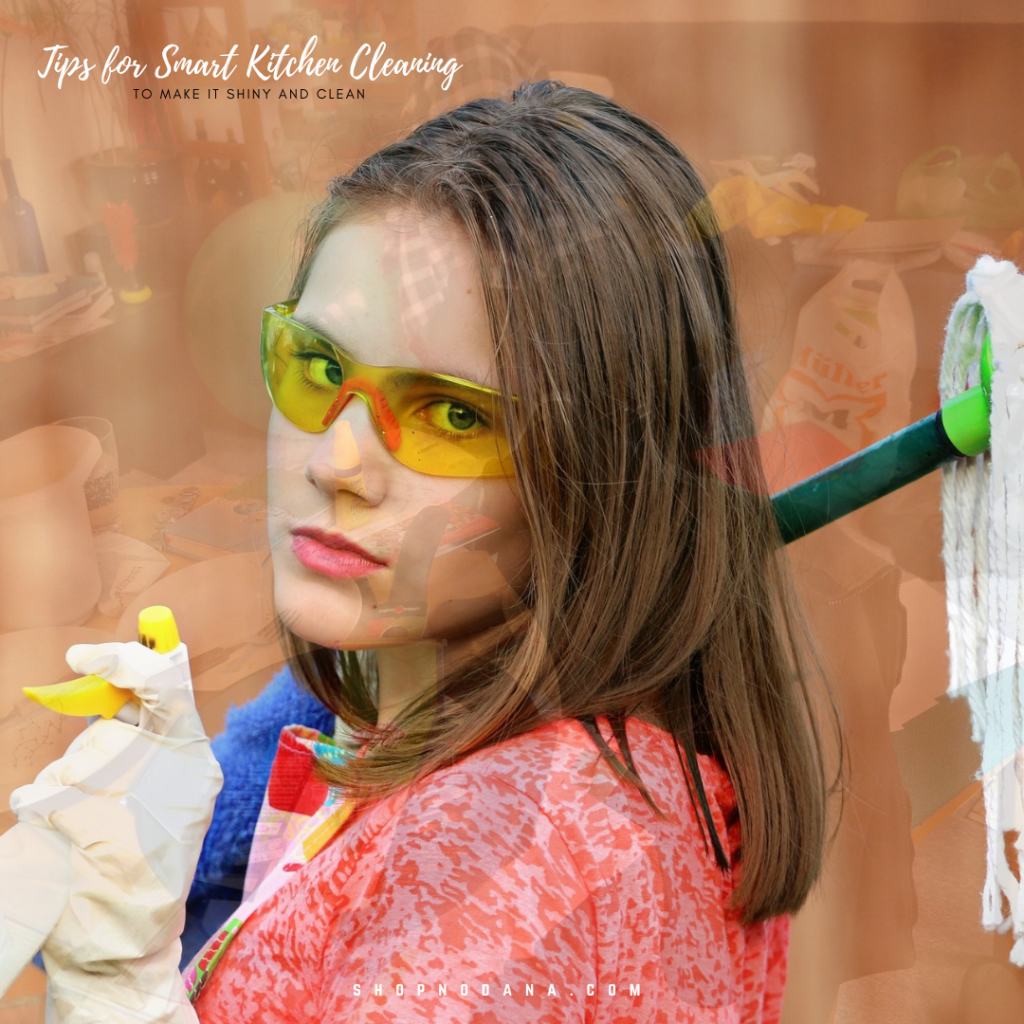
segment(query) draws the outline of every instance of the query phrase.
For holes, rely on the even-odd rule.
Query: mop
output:
[[[1013,931],[1012,963],[1024,967],[1024,886],[1013,872],[1005,850],[1005,833],[1016,830],[1017,865],[1024,864],[1024,497],[1024,278],[1013,263],[982,255],[967,276],[967,292],[955,303],[949,320],[939,379],[940,410],[772,498],[783,541],[788,543],[942,466],[943,554],[946,578],[950,668],[949,693],[969,701],[973,740],[979,745],[987,838],[986,876],[982,896],[982,925],[988,930]]]
[[[949,632],[950,694],[968,699],[974,741],[979,745],[987,838],[987,863],[982,899],[982,924],[987,930],[1012,931],[1015,941],[1009,958],[1018,966],[1024,966],[1024,888],[1010,868],[1003,834],[1015,829],[1018,864],[1024,864],[1024,658],[1021,653],[1024,642],[1024,279],[1013,264],[982,256],[967,276],[968,290],[957,302],[950,317],[940,374],[940,397],[944,402],[978,382],[985,333],[991,338],[990,451],[945,464],[942,477],[943,551],[946,573]]]

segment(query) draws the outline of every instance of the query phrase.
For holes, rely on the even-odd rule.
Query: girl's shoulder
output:
[[[605,800],[616,790],[634,794],[642,806],[647,806],[633,785],[621,782],[586,728],[577,719],[562,719],[531,731],[494,744],[470,754],[452,766],[422,780],[420,784],[428,786],[456,773],[506,780],[540,804],[561,791],[557,787],[570,780],[574,785],[586,785]],[[641,778],[657,803],[657,791],[670,799],[687,790],[682,765],[685,760],[681,745],[678,752],[670,732],[638,718],[630,718],[625,722],[630,754]],[[729,815],[735,803],[735,796],[728,773],[718,759],[698,753],[697,760],[705,793]],[[625,765],[626,761],[606,717],[598,714],[596,721],[599,732],[615,756]]]
[[[703,829],[687,790],[679,755],[670,734],[650,723],[628,718],[626,729],[633,761],[653,800],[666,816],[660,820],[634,785],[619,778],[583,725],[575,719],[564,719],[483,748],[428,776],[378,805],[364,823],[366,836],[379,830],[424,841],[434,834],[450,845],[462,834],[468,847],[481,835],[474,822],[531,835],[545,835],[573,857],[588,888],[599,885],[654,846],[683,853],[701,871],[714,865],[704,853]],[[727,772],[715,758],[698,754],[698,766],[717,830],[731,859],[739,841],[734,812],[736,801]],[[606,717],[597,716],[597,727],[613,752],[625,763]]]

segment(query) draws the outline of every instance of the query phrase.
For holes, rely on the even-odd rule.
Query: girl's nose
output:
[[[325,494],[337,500],[356,498],[369,505],[378,504],[385,494],[388,463],[393,461],[377,434],[372,418],[365,402],[349,400],[333,424],[320,438],[307,463],[305,476]]]

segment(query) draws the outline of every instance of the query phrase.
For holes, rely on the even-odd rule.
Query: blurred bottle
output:
[[[247,172],[241,160],[232,158],[227,169],[224,174],[223,185],[226,201],[232,205],[243,205],[251,201],[252,197],[251,183]],[[228,143],[238,145],[233,129],[228,129]]]
[[[14,272],[33,273],[47,273],[48,269],[42,242],[33,208],[20,194],[16,181],[11,160],[5,157],[0,159],[0,169],[3,177],[7,198],[0,210],[0,234],[10,270]]]
[[[200,157],[195,173],[194,182],[198,200],[202,203],[210,203],[222,188],[221,173],[213,159],[208,156]],[[203,119],[197,119],[195,123],[197,142],[207,142],[207,133]]]

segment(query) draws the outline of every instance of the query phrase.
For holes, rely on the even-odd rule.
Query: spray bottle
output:
[[[0,996],[5,992],[43,945],[66,909],[70,887],[70,843],[60,832],[19,822],[0,836]],[[132,691],[115,686],[98,675],[91,675],[50,686],[22,689],[29,698],[61,714],[118,719],[132,725],[138,725],[140,700]],[[153,606],[140,611],[138,643],[161,655],[159,668],[153,673],[175,672],[171,679],[189,686],[190,678],[187,647],[181,642],[171,610],[163,606]]]

